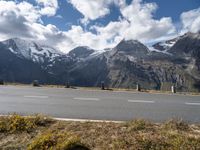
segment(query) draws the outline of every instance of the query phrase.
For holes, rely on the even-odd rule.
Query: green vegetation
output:
[[[7,149],[49,150],[53,149],[62,150],[87,150],[92,149],[115,150],[122,149],[127,150],[131,149],[150,150],[179,150],[179,149],[183,150],[200,149],[200,125],[190,125],[186,123],[181,120],[171,120],[164,123],[157,124],[141,119],[123,123],[85,122],[74,122],[54,121],[46,117],[38,116],[22,117],[18,115],[15,115],[7,117],[0,117],[0,148]]]
[[[129,131],[135,131],[144,130],[148,128],[152,128],[152,124],[149,122],[145,120],[139,119],[138,120],[134,120],[129,122],[127,122],[127,126]]]
[[[165,129],[172,130],[180,130],[181,132],[181,130],[185,131],[189,130],[189,125],[185,122],[183,120],[179,120],[173,119],[171,120],[170,120],[164,123],[163,126]]]
[[[33,140],[31,144],[28,146],[28,150],[38,150],[51,149],[68,150],[72,150],[76,148],[79,148],[79,150],[89,150],[89,148],[83,144],[81,143],[80,139],[72,134],[66,133],[62,133],[49,131],[49,132],[43,134],[38,136],[37,138]]]
[[[0,133],[6,133],[23,132],[29,132],[33,131],[36,127],[41,126],[45,126],[55,121],[51,119],[50,118],[39,115],[33,116],[23,117],[19,115],[15,114],[7,117],[1,117],[0,120]]]

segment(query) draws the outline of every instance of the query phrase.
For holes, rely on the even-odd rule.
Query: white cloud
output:
[[[0,9],[1,15],[4,15],[8,12],[19,13],[27,20],[31,22],[39,21],[37,20],[40,18],[40,14],[36,9],[34,6],[27,2],[22,2],[18,4],[14,3],[16,2],[10,1],[2,1],[4,0],[0,1]]]
[[[111,4],[120,5],[120,6],[125,4],[125,0],[68,0],[68,2],[72,4],[79,12],[83,14],[84,18],[83,17],[82,22],[88,22],[90,20],[94,20],[104,16],[110,13],[110,9],[109,8]]]
[[[93,26],[89,29],[97,31],[97,34],[90,31],[86,31],[80,26],[76,26],[72,25],[70,30],[64,31],[59,30],[56,26],[51,24],[47,25],[43,25],[41,19],[42,15],[53,15],[57,9],[57,1],[41,0],[36,0],[39,4],[43,5],[42,8],[33,5],[27,2],[18,3],[11,1],[0,1],[0,39],[10,38],[17,37],[39,41],[49,45],[53,45],[54,47],[58,48],[63,51],[66,52],[77,46],[88,46],[95,49],[102,49],[110,47],[113,47],[124,38],[129,39],[137,39],[145,42],[149,40],[159,38],[165,36],[169,34],[174,33],[174,27],[172,23],[171,18],[162,18],[158,20],[153,19],[153,13],[157,10],[157,5],[154,3],[144,3],[140,0],[135,0],[129,5],[125,4],[125,0],[99,0],[98,2],[95,0],[82,0],[80,1],[72,0],[78,10],[82,12],[87,19],[95,19],[103,16],[110,12],[109,7],[112,4],[118,5],[123,16],[123,18],[119,18],[119,21],[111,22],[105,26]],[[47,13],[41,13],[43,7],[53,7],[55,11],[51,11]],[[89,3],[86,5],[84,4]]]
[[[170,17],[164,17],[160,19],[157,19],[157,20],[153,18],[154,13],[157,9],[159,7],[155,4],[157,3],[142,3],[142,0],[133,0],[131,4],[121,9],[121,13],[123,14],[124,18],[130,22],[129,25],[129,27],[123,32],[123,36],[128,39],[137,39],[145,42],[149,40],[158,38],[162,36],[165,36],[169,34],[175,33],[175,28]]]
[[[181,32],[185,32],[189,31],[194,32],[198,32],[200,29],[200,8],[192,10],[185,12],[184,11],[181,15],[181,19],[183,26],[183,31]]]
[[[110,22],[107,26],[103,27],[94,26],[94,27],[98,32],[99,36],[100,36],[105,39],[108,40],[108,38],[112,39],[116,45],[119,40],[120,39],[136,39],[141,41],[147,43],[152,40],[156,40],[162,37],[167,37],[172,34],[176,33],[175,27],[172,22],[172,19],[169,17],[164,17],[160,19],[157,20],[153,18],[153,15],[156,10],[158,6],[154,3],[144,3],[143,4],[141,0],[133,0],[131,4],[129,5],[124,5],[120,7],[120,10],[123,16],[123,18],[118,21],[112,22]]]
[[[58,1],[56,0],[36,0],[37,3],[43,7],[40,11],[40,12],[42,15],[53,16],[55,15],[58,8]]]
[[[147,43],[152,39],[156,40],[162,38],[160,37],[166,36],[166,39],[169,35],[177,33],[170,17],[164,17],[157,20],[153,18],[154,13],[158,7],[155,3],[143,3],[142,0],[133,0],[131,4],[127,5],[124,0],[106,0],[108,1],[100,0],[99,1],[93,0],[69,0],[74,6],[79,11],[83,14],[86,20],[89,19],[93,20],[103,16],[111,12],[109,10],[109,5],[113,3],[119,7],[123,18],[119,18],[119,20],[114,22],[111,21],[108,25],[102,27],[97,25],[91,27],[90,29],[97,31],[97,35],[89,31],[85,31],[79,26],[73,27],[69,32],[68,36],[71,35],[73,42],[77,45],[86,45],[96,49],[100,49],[110,47],[112,47],[117,44],[120,40],[124,39],[136,39]],[[102,14],[99,10],[103,10]]]
[[[118,6],[122,15],[117,21],[111,21],[105,26],[91,26],[89,30],[85,30],[80,26],[71,25],[71,29],[67,31],[62,31],[52,24],[44,25],[41,18],[44,15],[50,16],[55,15],[58,8],[57,1],[43,0],[37,0],[39,5],[35,6],[27,2],[19,2],[0,0],[0,40],[16,37],[38,41],[48,45],[50,45],[63,51],[63,52],[67,52],[77,46],[88,46],[95,49],[101,49],[113,47],[123,39],[136,39],[141,41],[147,43],[161,39],[163,40],[177,33],[170,17],[165,17],[158,19],[154,19],[154,14],[158,7],[155,3],[145,3],[141,0],[133,0],[131,4],[126,4],[124,0],[70,0],[74,7],[84,15],[84,17],[87,21],[96,19],[110,13],[110,5],[114,4],[114,5]],[[199,9],[186,12],[181,15],[182,21],[184,25],[184,29],[195,31],[200,28],[200,7]],[[42,10],[46,8],[47,12]]]
[[[40,21],[40,15],[30,3],[24,2],[17,4],[15,2],[9,1],[0,1],[0,32],[2,37],[18,36],[23,37],[33,37],[29,31],[30,25],[31,24],[37,21]]]
[[[41,17],[40,10],[38,10],[38,7],[36,7],[29,3],[25,2],[18,3],[11,1],[0,1],[0,40],[5,40],[9,38],[17,37],[25,39],[33,40],[38,41],[44,43],[48,45],[52,45],[55,47],[60,47],[59,44],[68,39],[65,35],[64,32],[60,31],[56,26],[50,24],[48,25],[43,25],[41,22]],[[64,51],[64,48],[60,49]]]

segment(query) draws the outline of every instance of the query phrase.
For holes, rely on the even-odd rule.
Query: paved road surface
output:
[[[192,122],[200,122],[200,96],[194,96],[158,94],[139,93],[129,92],[98,91],[86,90],[71,89],[57,88],[52,88],[40,87],[40,88],[17,86],[0,86],[0,114],[6,114],[16,112],[24,115],[37,113],[41,113],[61,118],[87,119],[100,120],[120,120],[118,121],[130,120],[136,118],[141,118],[159,122],[172,118],[181,118],[187,121]]]

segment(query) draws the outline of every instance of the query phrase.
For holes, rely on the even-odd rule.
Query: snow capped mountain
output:
[[[75,86],[99,86],[102,80],[111,87],[119,87],[130,88],[135,87],[136,82],[149,89],[170,89],[170,85],[176,83],[177,87],[183,91],[188,89],[196,90],[200,90],[200,33],[188,33],[184,35],[170,40],[157,43],[150,48],[136,40],[122,40],[116,47],[102,50],[94,50],[88,47],[78,47],[72,50],[68,54],[64,54],[50,47],[35,42],[22,40],[17,38],[4,41],[5,42],[0,42],[0,77],[11,82],[24,82],[29,83],[34,79],[40,80],[44,83],[63,84],[68,81]]]
[[[31,41],[23,40],[18,38],[14,38],[2,42],[10,51],[20,57],[30,60],[34,61],[32,62],[44,63],[44,61],[48,59],[50,61],[54,59],[54,58],[58,56],[63,55],[63,53],[51,47],[45,45],[41,45],[37,43]]]
[[[191,33],[189,32],[183,35],[184,36],[179,37],[175,44],[170,48],[169,52],[177,56],[184,57],[195,57],[199,59],[200,59],[200,32],[198,33]]]

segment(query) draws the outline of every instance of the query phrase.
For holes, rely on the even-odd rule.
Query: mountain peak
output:
[[[80,46],[78,47],[77,47],[72,50],[68,53],[68,55],[74,58],[83,58],[87,57],[96,51],[86,46]]]
[[[185,57],[183,56],[192,57],[199,57],[200,55],[199,48],[200,50],[200,33],[195,33],[189,32],[185,34],[179,38],[179,39],[169,51],[169,52],[178,55],[176,56],[180,56]]]
[[[194,32],[189,32],[185,33],[182,37],[190,37],[191,38],[200,40],[200,30],[199,32],[193,33]]]
[[[121,40],[117,46],[122,45],[120,44],[133,45],[141,43],[137,40],[128,40],[125,39]]]
[[[149,50],[148,49],[146,46],[137,40],[123,40],[115,47],[115,51],[116,50],[121,53],[125,53],[129,55],[142,57],[143,56],[147,54]]]

